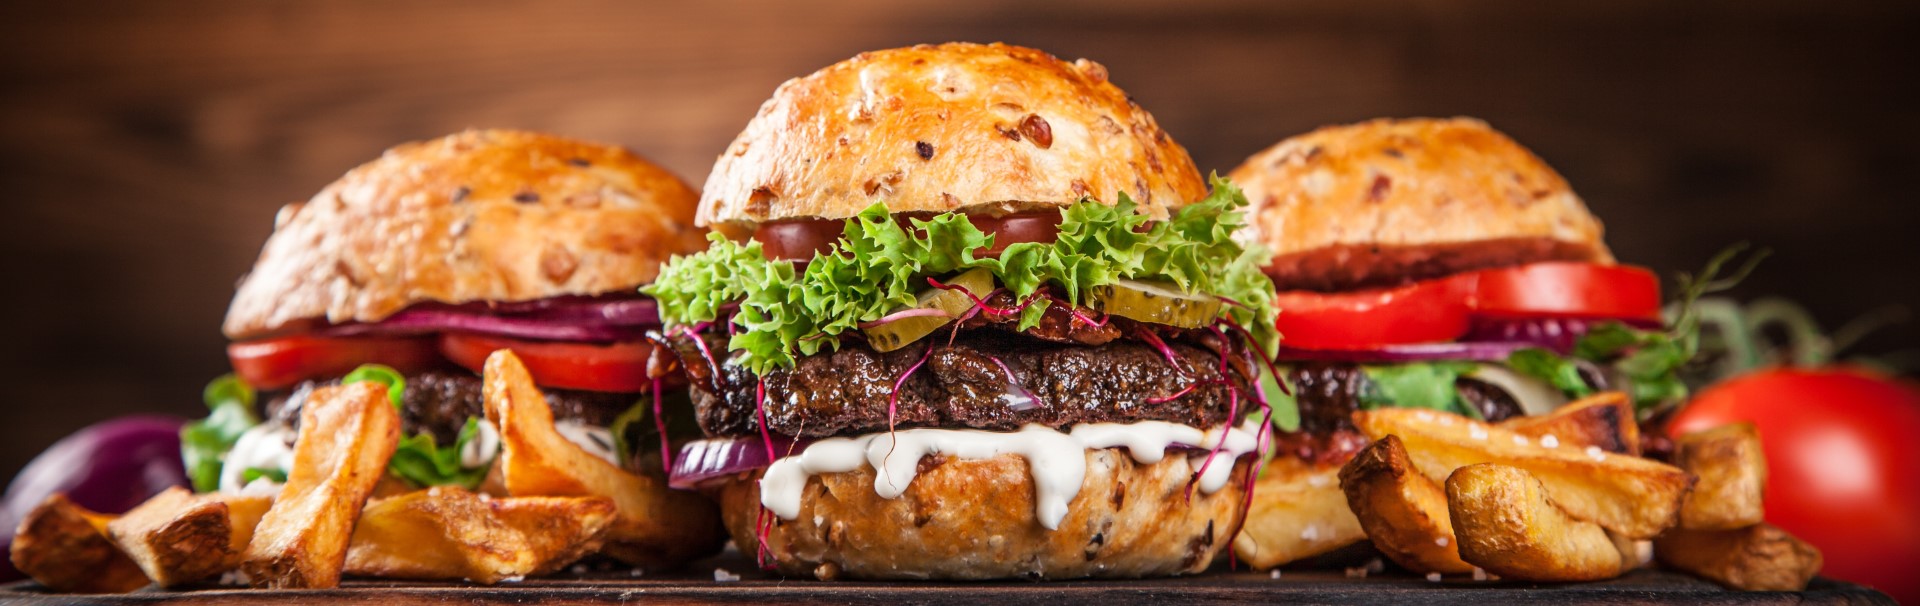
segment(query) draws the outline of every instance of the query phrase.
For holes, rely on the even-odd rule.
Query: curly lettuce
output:
[[[1190,294],[1210,294],[1230,300],[1221,313],[1250,332],[1261,347],[1271,352],[1279,340],[1273,328],[1272,283],[1259,271],[1267,251],[1243,245],[1231,236],[1244,226],[1245,197],[1237,187],[1215,175],[1210,196],[1176,211],[1168,220],[1152,223],[1123,192],[1112,205],[1084,199],[1063,209],[1057,238],[1052,242],[1015,243],[996,257],[976,257],[975,252],[991,246],[995,236],[981,232],[960,213],[947,213],[901,226],[882,203],[873,205],[847,221],[841,239],[801,268],[787,262],[766,259],[758,242],[737,243],[713,233],[709,250],[672,259],[644,292],[658,300],[661,317],[669,329],[715,322],[730,305],[738,305],[729,349],[739,352],[739,361],[755,373],[792,366],[797,358],[840,346],[838,336],[915,303],[927,280],[975,268],[989,269],[999,285],[1021,300],[1048,286],[1069,305],[1081,306],[1091,288],[1123,279],[1167,282]],[[1045,308],[1034,306],[1021,316],[1020,329],[1036,326]]]

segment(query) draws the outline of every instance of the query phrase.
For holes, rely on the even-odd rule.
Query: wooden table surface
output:
[[[1657,570],[1643,570],[1606,582],[1552,585],[1450,578],[1437,583],[1402,573],[1383,573],[1355,579],[1340,570],[1286,571],[1277,579],[1266,573],[1218,571],[1192,577],[1146,580],[965,583],[886,583],[785,580],[761,575],[745,561],[724,561],[670,574],[634,576],[627,572],[593,572],[486,587],[459,584],[350,580],[337,590],[271,591],[224,588],[166,591],[151,589],[124,595],[78,596],[41,593],[30,581],[0,587],[0,604],[235,604],[345,602],[364,604],[525,603],[556,604],[653,603],[657,604],[788,603],[833,603],[902,606],[910,604],[967,604],[1025,602],[1036,606],[1229,603],[1442,604],[1537,603],[1572,604],[1894,604],[1887,596],[1850,583],[1817,578],[1805,592],[1733,592],[1689,576]],[[742,578],[736,581],[714,581],[716,566]]]

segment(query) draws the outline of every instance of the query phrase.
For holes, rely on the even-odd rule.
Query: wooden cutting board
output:
[[[0,604],[221,604],[225,605],[350,602],[360,604],[622,604],[743,604],[834,603],[897,606],[912,604],[948,604],[1021,603],[1030,606],[1233,603],[1448,604],[1552,603],[1556,605],[1676,603],[1699,604],[1894,604],[1886,595],[1845,582],[1817,578],[1805,592],[1734,592],[1686,575],[1646,569],[1613,580],[1593,583],[1550,585],[1459,578],[1434,582],[1397,572],[1354,578],[1339,570],[1286,571],[1278,579],[1264,573],[1219,571],[1192,577],[1153,580],[962,583],[885,583],[785,580],[761,575],[741,561],[723,563],[720,568],[743,578],[736,581],[716,582],[714,566],[707,565],[672,574],[635,576],[627,572],[589,572],[488,587],[459,584],[350,580],[337,590],[273,591],[221,588],[169,591],[149,590],[123,595],[83,596],[46,594],[29,581],[0,587]]]

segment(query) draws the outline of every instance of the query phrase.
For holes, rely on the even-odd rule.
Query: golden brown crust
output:
[[[1107,80],[1106,68],[1084,59],[1069,63],[1037,50],[1014,46],[953,43],[868,52],[781,85],[719,159],[705,184],[699,216],[701,224],[737,234],[759,222],[800,218],[846,218],[879,201],[895,212],[944,212],[965,209],[996,214],[1027,208],[1061,206],[1087,195],[1110,203],[1123,191],[1156,218],[1165,218],[1168,208],[1200,198],[1206,187],[1186,151],[1161,130],[1152,117]]]
[[[231,338],[246,338],[285,330],[304,320],[322,319],[331,323],[376,321],[417,302],[519,301],[563,295],[620,292],[650,282],[669,255],[699,251],[706,245],[692,218],[697,194],[679,178],[625,149],[529,132],[476,130],[393,148],[374,161],[354,169],[307,202],[287,205],[276,219],[276,229],[231,304],[223,330]]]
[[[1087,452],[1087,475],[1057,531],[1044,528],[1035,517],[1033,489],[1026,460],[1012,454],[976,461],[933,456],[920,461],[921,472],[900,498],[886,499],[875,494],[873,469],[815,476],[806,485],[799,515],[791,521],[765,514],[773,523],[766,536],[770,554],[782,574],[822,578],[901,579],[1045,579],[1162,576],[1202,572],[1228,544],[1243,515],[1246,462],[1241,462],[1226,488],[1210,494],[1195,491],[1189,501],[1184,491],[1195,470],[1188,457],[1170,456],[1153,465],[1136,463],[1123,449],[1100,449]],[[757,554],[755,525],[761,518],[757,472],[727,482],[718,490],[724,517],[739,549],[745,554]]]
[[[1229,175],[1251,200],[1248,237],[1265,245],[1274,253],[1268,272],[1283,289],[1329,290],[1390,284],[1475,269],[1544,260],[1613,261],[1602,239],[1603,227],[1560,175],[1525,148],[1477,119],[1383,119],[1324,128],[1286,140],[1249,158]]]

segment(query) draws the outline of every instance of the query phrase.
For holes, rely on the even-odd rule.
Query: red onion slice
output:
[[[319,334],[331,336],[414,334],[456,331],[541,340],[598,342],[629,341],[641,338],[646,330],[659,325],[657,304],[650,298],[629,298],[615,299],[572,297],[559,297],[534,301],[507,303],[474,303],[457,305],[423,304],[401,311],[379,322],[344,324],[323,329]]]

